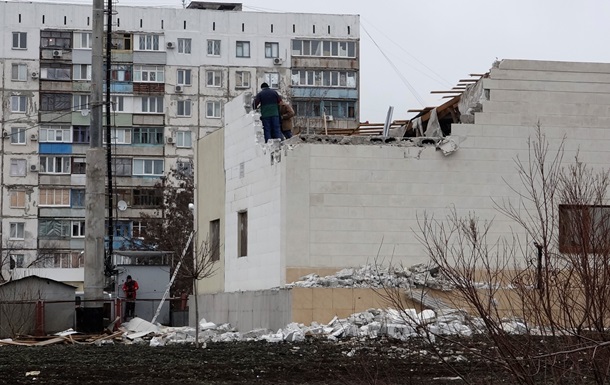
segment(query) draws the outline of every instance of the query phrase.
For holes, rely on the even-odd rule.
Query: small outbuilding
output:
[[[19,279],[10,281],[0,285],[0,337],[10,337],[27,334],[35,334],[38,325],[38,332],[53,333],[73,327],[75,318],[75,287],[52,279],[32,275]]]

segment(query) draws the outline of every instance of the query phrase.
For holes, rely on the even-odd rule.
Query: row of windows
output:
[[[314,101],[294,101],[293,106],[297,116],[308,117],[321,117],[324,115],[330,115],[336,118],[356,118],[356,102],[350,101],[332,101],[326,100],[320,101],[316,100]]]
[[[294,86],[304,86],[327,87],[337,87],[356,88],[356,73],[352,71],[313,70],[306,70],[303,69],[299,70],[292,70],[291,83]]]
[[[30,267],[43,268],[80,268],[84,267],[84,258],[81,252],[67,251],[65,252],[59,252],[45,253],[43,252],[36,257],[36,259],[26,266],[25,261],[25,254],[10,253],[10,269]]]
[[[40,155],[40,161],[39,168],[35,165],[30,165],[30,171],[45,174],[86,174],[86,158],[55,155]],[[115,158],[113,166],[115,176],[162,176],[164,172],[164,160],[151,158],[147,159]],[[10,166],[9,175],[15,177],[23,177],[27,175],[27,159],[22,159],[14,158],[10,160]]]
[[[41,126],[37,140],[42,143],[77,143],[88,144],[90,141],[90,126],[73,126],[58,125],[54,126]],[[164,144],[164,127],[134,127],[132,128],[114,128],[111,137],[112,143],[119,144],[150,144],[157,145]],[[177,147],[192,148],[192,135],[190,131],[176,131],[174,143]],[[10,139],[12,144],[26,144],[26,136],[27,128],[21,127],[11,127]],[[190,104],[185,104],[186,108],[190,108]],[[104,142],[107,143],[104,132]]]

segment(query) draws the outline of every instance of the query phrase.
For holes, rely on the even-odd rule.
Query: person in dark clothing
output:
[[[260,107],[261,119],[263,126],[264,137],[266,142],[270,139],[283,139],[281,131],[281,126],[279,108],[279,104],[282,99],[280,95],[275,90],[271,89],[267,83],[261,83],[261,91],[256,96],[253,102],[253,108],[256,109]]]
[[[132,279],[131,275],[128,275],[123,285],[122,289],[125,295],[126,302],[125,309],[125,313],[124,320],[126,321],[128,317],[133,318],[135,315],[135,307],[136,293],[139,288],[137,281]]]

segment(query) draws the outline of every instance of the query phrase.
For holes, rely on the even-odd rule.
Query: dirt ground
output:
[[[462,384],[449,367],[439,361],[421,341],[391,342],[385,340],[332,342],[316,339],[308,339],[301,343],[234,342],[208,343],[205,349],[182,345],[151,347],[147,345],[54,345],[34,347],[0,346],[0,384],[145,384],[149,385],[162,384],[188,385],[193,384],[217,385],[222,384],[376,384],[380,385],[399,384]],[[475,384],[497,384],[510,383],[506,375],[475,357],[466,357],[458,346],[440,344],[440,348],[453,366],[473,379]],[[25,375],[32,371],[41,371],[38,375]]]

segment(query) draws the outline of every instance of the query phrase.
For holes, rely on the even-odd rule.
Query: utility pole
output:
[[[90,146],[86,154],[86,203],[85,226],[84,309],[80,310],[78,326],[84,332],[94,333],[103,331],[103,305],[104,271],[104,238],[105,174],[105,153],[102,146],[103,88],[103,74],[104,0],[93,0],[92,29],[92,81],[91,106]]]

